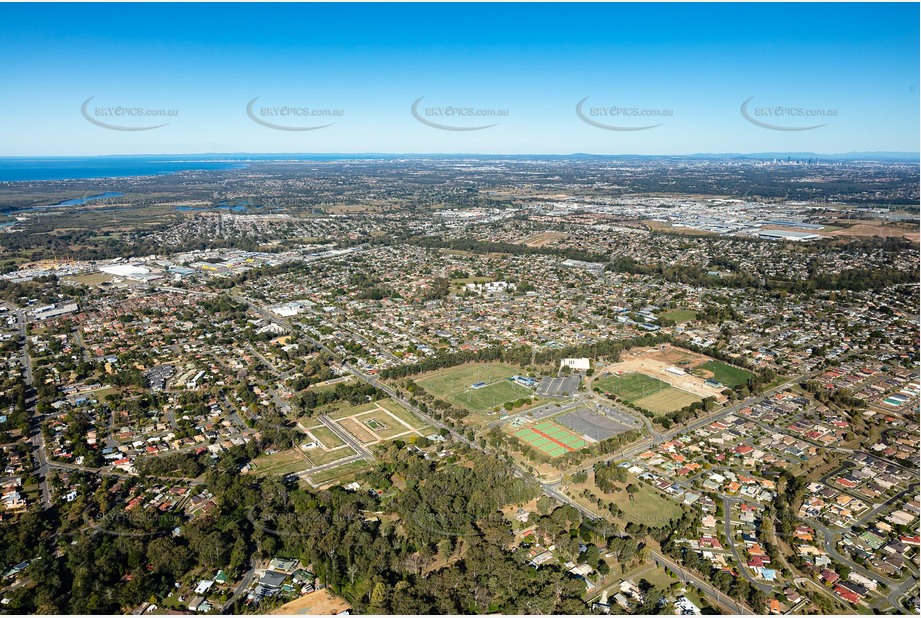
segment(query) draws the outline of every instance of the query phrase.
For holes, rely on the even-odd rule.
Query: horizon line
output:
[[[0,155],[0,159],[24,159],[99,158],[126,157],[154,157],[174,156],[178,157],[255,156],[318,156],[329,157],[344,156],[405,157],[575,157],[644,157],[648,158],[665,157],[756,157],[790,155],[825,157],[861,156],[876,155],[921,157],[921,151],[899,151],[891,150],[831,152],[820,153],[808,151],[790,151],[733,152],[658,153],[654,154],[628,153],[601,153],[581,152],[559,153],[517,153],[443,152],[247,152],[243,151],[227,152],[197,152],[181,153],[159,152],[137,153],[77,154],[18,154]]]

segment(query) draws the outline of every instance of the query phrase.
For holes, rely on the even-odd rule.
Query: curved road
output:
[[[746,562],[742,560],[735,543],[731,528],[731,520],[732,504],[737,501],[726,496],[723,496],[724,520],[727,542],[734,557],[739,566],[739,571],[752,585],[766,594],[770,595],[773,591],[773,587],[765,582],[756,579],[750,573]]]

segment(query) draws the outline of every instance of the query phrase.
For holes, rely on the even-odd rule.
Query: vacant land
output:
[[[693,373],[705,378],[711,378],[731,388],[744,384],[754,375],[747,370],[735,367],[719,361],[710,361],[695,369]]]
[[[703,236],[709,236],[714,234],[714,232],[683,227],[676,227],[669,223],[661,221],[646,220],[642,222],[652,231],[662,231],[675,234],[681,234]]]
[[[410,426],[415,429],[420,429],[425,426],[424,422],[395,401],[391,399],[388,399],[377,402],[380,406]]]
[[[451,285],[459,288],[471,283],[485,283],[494,281],[495,279],[491,277],[481,276],[470,276],[472,277],[458,278],[451,279]]]
[[[590,472],[588,480],[584,483],[571,485],[567,493],[574,497],[581,496],[582,490],[587,490],[606,504],[611,503],[615,504],[623,513],[622,519],[627,522],[641,523],[651,527],[658,527],[664,525],[669,521],[680,517],[683,511],[679,504],[665,497],[648,485],[631,476],[629,481],[625,483],[616,483],[619,491],[608,493],[603,492],[594,484],[594,473]],[[626,490],[626,486],[632,484],[638,490],[633,494],[629,494]],[[586,502],[584,498],[579,501],[597,510],[597,505]]]
[[[638,582],[643,580],[647,581],[654,586],[660,589],[667,589],[678,580],[667,572],[661,567],[655,566],[653,567],[642,567],[630,574],[630,578],[634,581]]]
[[[371,430],[381,439],[386,440],[407,432],[409,428],[402,423],[395,422],[395,419],[389,414],[385,412],[371,412],[356,419],[361,421],[365,426]]]
[[[337,461],[355,455],[355,451],[351,448],[347,446],[342,446],[331,450],[324,450],[318,447],[312,449],[308,449],[304,451],[307,457],[312,465],[309,467],[316,467]]]
[[[334,409],[330,409],[326,414],[332,419],[340,419],[356,415],[360,413],[379,409],[379,402],[370,402],[354,406],[345,401],[339,401]]]
[[[310,475],[310,480],[316,485],[327,483],[334,480],[341,480],[347,477],[367,468],[369,464],[363,460],[352,461],[352,462],[324,470]]]
[[[322,425],[309,428],[308,430],[326,449],[333,449],[343,445],[343,441],[329,429]]]
[[[669,388],[669,384],[641,373],[630,373],[622,375],[608,375],[594,383],[603,391],[612,393],[620,399],[631,403],[665,389]]]
[[[375,444],[397,438],[408,439],[412,436],[424,435],[430,428],[393,400],[385,399],[355,406],[345,405],[329,413],[329,417],[343,430],[365,445]],[[325,443],[330,434],[336,439],[332,431],[311,428],[310,432]]]
[[[532,247],[542,247],[548,245],[555,244],[559,241],[567,238],[567,234],[559,232],[546,232],[532,235],[522,240],[525,245]]]
[[[618,492],[612,495],[610,501],[614,503],[623,511],[626,521],[632,521],[652,527],[662,526],[671,520],[681,516],[682,510],[679,504],[659,494],[656,490],[641,482],[636,480],[632,482],[639,490],[632,495],[625,491]]]
[[[341,383],[347,383],[352,381],[353,376],[343,376],[345,377],[340,377],[313,384],[307,387],[310,390],[318,392],[326,392],[333,391]]]
[[[918,231],[917,225],[905,226],[888,224],[881,222],[871,221],[867,221],[848,226],[849,227],[831,232],[827,235],[834,237],[843,236],[843,237],[866,236],[895,237],[902,237],[912,241],[918,243],[921,236]]]
[[[359,422],[353,418],[345,418],[338,421],[339,426],[353,436],[363,444],[369,444],[377,441],[376,437],[371,433]]]
[[[679,367],[687,367],[706,362],[713,359],[705,355],[696,353],[686,349],[666,344],[653,348],[643,348],[630,351],[625,356],[625,358],[639,357],[646,359]]]
[[[350,605],[344,600],[331,594],[328,589],[324,588],[311,593],[283,605],[270,612],[271,615],[338,615],[350,609]]]
[[[285,475],[305,470],[311,467],[311,463],[298,448],[291,448],[268,455],[263,455],[258,457],[252,462],[255,467],[250,473],[257,476],[278,475]]]
[[[98,273],[76,275],[66,278],[78,285],[97,285],[104,282],[111,282],[114,277],[110,274],[98,272]]]

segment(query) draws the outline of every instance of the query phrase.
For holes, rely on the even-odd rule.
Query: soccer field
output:
[[[532,395],[530,390],[516,383],[507,380],[503,380],[478,389],[470,389],[452,396],[451,399],[463,406],[475,411],[489,410],[510,401],[514,401]]]
[[[661,318],[669,319],[673,320],[677,323],[682,323],[696,319],[697,315],[695,311],[683,309],[675,309],[666,311],[660,314]]]
[[[701,398],[691,393],[670,386],[660,390],[651,395],[638,399],[634,401],[635,405],[654,413],[661,414],[666,414],[680,409],[694,402],[701,401]]]
[[[422,375],[415,381],[433,395],[440,398],[447,398],[451,395],[465,391],[478,382],[492,383],[503,380],[517,374],[518,370],[513,366],[500,363],[476,363],[457,366]]]
[[[448,368],[421,377],[415,381],[434,396],[453,402],[474,412],[480,412],[492,409],[505,403],[533,395],[531,390],[507,379],[519,372],[514,366],[498,363],[477,363]],[[475,389],[471,385],[484,381],[487,386]]]
[[[614,375],[605,376],[594,384],[603,391],[612,393],[619,398],[631,403],[665,389],[670,388],[669,384],[665,382],[641,373],[631,373],[620,376]]]
[[[732,366],[719,361],[710,361],[694,369],[693,373],[702,377],[707,377],[712,374],[713,379],[728,387],[732,388],[746,383],[754,374],[744,369]]]

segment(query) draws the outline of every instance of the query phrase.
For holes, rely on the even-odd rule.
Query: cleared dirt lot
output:
[[[692,352],[691,351],[669,345],[665,345],[654,348],[643,348],[634,350],[623,355],[623,358],[634,357],[644,357],[683,368],[708,362],[713,359],[705,355]]]
[[[862,222],[843,229],[827,233],[830,237],[844,236],[848,237],[861,236],[903,237],[912,241],[918,243],[921,238],[921,234],[916,227],[911,228],[884,224],[881,222]]]
[[[689,372],[692,368],[711,360],[709,357],[671,346],[664,346],[664,348],[646,348],[631,351],[622,355],[622,361],[604,368],[602,372],[611,373],[625,373],[640,372],[664,381],[674,387],[684,390],[701,397],[715,397],[717,402],[725,401],[725,397],[721,393],[719,389],[706,385],[703,378],[688,373],[679,376],[665,370],[670,367],[677,367]]]
[[[373,435],[364,427],[351,417],[337,421],[338,425],[364,444],[369,444],[377,441],[377,438]]]
[[[364,444],[374,444],[396,438],[408,438],[413,435],[424,435],[419,431],[426,426],[417,419],[414,424],[405,419],[411,414],[404,411],[401,415],[388,408],[399,408],[399,404],[388,400],[384,400],[346,409],[337,412],[333,418],[339,426]]]
[[[647,220],[642,222],[646,227],[652,231],[665,231],[676,234],[683,234],[697,236],[705,236],[714,235],[713,232],[684,227],[675,227],[668,223],[667,222]]]
[[[327,589],[321,589],[285,604],[270,612],[271,615],[336,615],[350,609],[350,605],[344,600],[329,593]]]
[[[530,247],[542,247],[548,245],[554,244],[568,237],[568,234],[557,232],[548,232],[546,233],[540,233],[529,236],[521,241],[526,245]]]

